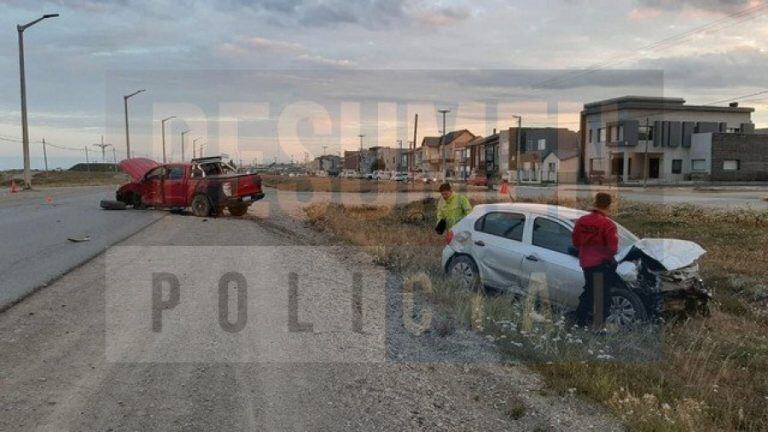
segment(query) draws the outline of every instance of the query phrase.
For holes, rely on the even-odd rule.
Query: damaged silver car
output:
[[[521,295],[535,294],[548,296],[548,301],[561,307],[567,311],[575,309],[584,285],[584,276],[571,240],[574,223],[587,212],[566,207],[540,204],[502,203],[479,205],[446,234],[447,244],[442,253],[443,270],[466,288],[499,290]],[[704,286],[698,272],[698,259],[706,252],[698,245],[689,241],[669,239],[641,239],[617,223],[620,249],[616,257],[621,286],[612,286],[607,321],[621,328],[661,316],[662,312],[683,307],[688,310],[706,311],[711,294]]]

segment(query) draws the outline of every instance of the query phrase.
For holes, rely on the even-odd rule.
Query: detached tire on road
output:
[[[228,206],[229,213],[233,216],[238,217],[242,216],[246,214],[248,210],[249,205],[239,204],[238,205],[234,205]]]
[[[106,210],[124,210],[126,209],[126,205],[124,202],[111,200],[101,200],[100,203],[100,207]]]
[[[201,217],[206,217],[210,216],[212,211],[212,207],[210,201],[207,196],[202,194],[194,195],[191,205],[191,209],[194,216]]]

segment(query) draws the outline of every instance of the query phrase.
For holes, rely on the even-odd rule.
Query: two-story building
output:
[[[587,180],[601,179],[628,182],[647,179],[654,182],[671,183],[692,179],[698,174],[708,175],[712,173],[712,160],[703,163],[701,154],[721,154],[716,147],[725,140],[717,138],[717,134],[731,134],[754,135],[754,124],[750,121],[753,108],[741,107],[734,103],[729,106],[687,105],[682,98],[625,96],[586,104],[581,114],[582,170]],[[736,159],[713,161],[717,166],[732,170],[737,164]]]

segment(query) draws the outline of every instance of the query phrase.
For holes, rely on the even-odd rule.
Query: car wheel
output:
[[[131,199],[132,207],[135,209],[142,209],[146,208],[146,207],[142,201],[141,196],[139,193],[134,192]]]
[[[238,205],[232,205],[228,206],[229,213],[233,216],[238,217],[242,216],[246,214],[249,206],[247,205],[240,204]]]
[[[449,274],[450,278],[458,283],[461,288],[473,291],[481,291],[482,286],[480,281],[479,272],[473,259],[466,255],[459,255],[452,259],[449,266]]]
[[[199,194],[194,197],[191,204],[192,213],[198,217],[207,217],[211,215],[212,205],[211,207],[210,201],[205,195]]]
[[[647,311],[642,301],[635,293],[623,288],[613,288],[607,308],[606,324],[609,324],[620,330],[630,329],[640,323],[647,320]]]

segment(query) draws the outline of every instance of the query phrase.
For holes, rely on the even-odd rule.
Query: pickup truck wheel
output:
[[[126,205],[125,203],[121,201],[105,200],[101,200],[100,203],[100,207],[106,210],[124,210],[126,209]]]
[[[212,205],[211,207],[210,201],[205,195],[199,194],[194,197],[191,204],[192,213],[198,217],[207,217],[211,215]]]
[[[248,210],[249,205],[240,204],[236,204],[238,205],[232,205],[228,206],[229,213],[233,216],[238,217],[242,216],[246,214]]]
[[[606,323],[614,325],[619,330],[628,330],[640,323],[647,320],[647,314],[646,309],[642,301],[635,293],[623,288],[612,288],[609,303],[606,307],[607,308],[606,319]]]
[[[143,203],[141,199],[141,197],[139,193],[134,192],[131,196],[131,203],[133,208],[136,209],[145,209],[146,207]]]

